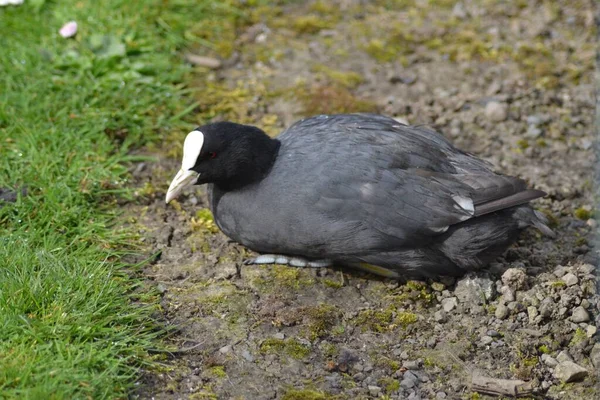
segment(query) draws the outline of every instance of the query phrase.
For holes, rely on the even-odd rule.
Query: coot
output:
[[[189,133],[184,142],[182,167],[173,180],[166,196],[167,203],[178,196],[184,188],[192,185],[208,184],[209,203],[217,225],[231,239],[262,254],[248,263],[275,263],[303,267],[344,266],[358,268],[389,277],[423,278],[444,275],[460,276],[468,271],[480,269],[503,253],[525,227],[534,226],[549,237],[553,235],[543,215],[533,210],[527,202],[545,195],[543,191],[528,189],[523,180],[493,172],[490,164],[456,148],[440,134],[421,126],[408,126],[388,117],[371,114],[317,115],[295,123],[276,138],[271,138],[258,128],[229,122],[218,122],[202,126]]]

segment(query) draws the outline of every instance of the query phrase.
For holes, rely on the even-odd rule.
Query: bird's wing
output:
[[[353,222],[362,229],[371,230],[392,246],[405,245],[444,233],[450,226],[484,214],[525,203],[535,198],[543,196],[543,192],[527,190],[520,179],[496,175],[477,175],[429,173],[425,171],[407,170],[372,169],[359,171],[353,168],[347,168],[330,174],[330,179],[319,189],[319,197],[314,207],[329,220]]]

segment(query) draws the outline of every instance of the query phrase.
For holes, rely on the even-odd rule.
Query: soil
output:
[[[180,200],[166,207],[163,196],[179,165],[180,146],[187,132],[176,132],[164,141],[163,152],[152,152],[155,161],[132,165],[132,174],[138,187],[134,200],[126,204],[130,221],[153,261],[144,268],[145,284],[161,293],[160,319],[173,330],[169,338],[175,351],[155,355],[164,368],[147,370],[134,397],[145,399],[368,399],[478,399],[487,397],[471,391],[473,375],[529,381],[535,390],[529,397],[557,399],[600,398],[597,374],[600,364],[596,330],[600,321],[600,304],[594,267],[598,257],[592,246],[597,222],[593,219],[594,117],[595,1],[377,1],[341,0],[275,5],[248,25],[240,27],[220,70],[198,70],[198,125],[221,118],[258,125],[274,135],[302,116],[320,113],[375,111],[415,124],[426,124],[445,134],[459,147],[493,163],[502,173],[519,176],[549,195],[534,206],[548,215],[558,238],[552,240],[531,229],[486,271],[455,280],[397,282],[339,269],[306,270],[280,266],[245,266],[241,262],[253,254],[220,234],[208,212],[204,188],[187,192]],[[568,381],[555,368],[569,359],[587,371]]]

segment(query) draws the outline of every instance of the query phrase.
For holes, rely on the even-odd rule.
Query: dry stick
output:
[[[515,397],[531,395],[534,388],[533,382],[528,382],[520,380],[514,380],[498,379],[474,375],[472,378],[472,390],[484,394],[502,396],[510,396]]]

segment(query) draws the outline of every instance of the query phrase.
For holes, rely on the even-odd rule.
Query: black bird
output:
[[[173,180],[166,196],[167,203],[178,196],[185,187],[208,183],[209,203],[217,225],[231,239],[259,253],[267,253],[247,262],[259,264],[277,263],[300,267],[325,267],[333,264],[359,268],[384,276],[414,278],[444,275],[460,276],[468,271],[480,269],[503,253],[525,227],[534,226],[546,235],[553,236],[543,215],[533,210],[527,202],[546,195],[543,191],[528,189],[524,180],[494,173],[488,163],[456,148],[440,134],[424,127],[405,125],[387,117],[371,114],[348,114],[344,115],[322,115],[301,120],[273,139],[258,128],[229,122],[220,122],[204,125],[189,133],[184,144],[182,168]]]

